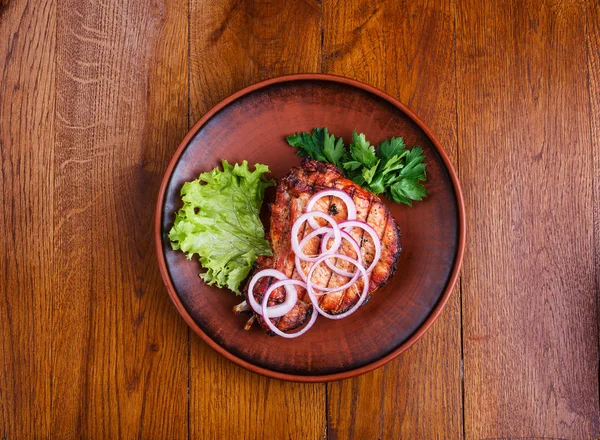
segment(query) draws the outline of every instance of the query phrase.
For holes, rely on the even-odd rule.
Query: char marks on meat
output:
[[[317,192],[331,188],[343,191],[352,197],[357,207],[357,220],[364,221],[374,228],[381,240],[382,252],[380,259],[370,275],[368,298],[394,274],[401,249],[399,230],[390,212],[378,197],[344,177],[340,170],[334,166],[306,158],[299,167],[294,167],[278,184],[275,202],[271,206],[271,217],[270,236],[273,258],[260,258],[257,262],[255,272],[268,268],[277,269],[290,278],[301,279],[296,270],[290,235],[293,224],[304,212],[308,201]],[[341,314],[357,303],[363,288],[363,281],[361,276],[351,287],[343,291],[330,293],[320,297],[320,306],[326,313]],[[282,331],[290,331],[302,325],[312,315],[313,307],[305,289],[298,287],[298,302],[292,310],[282,317],[274,319],[273,323]],[[346,206],[341,200],[330,196],[319,199],[313,209],[328,213],[339,223],[347,218]],[[329,287],[343,286],[349,279],[331,271],[326,265],[322,264],[315,269],[312,280],[317,284]],[[375,250],[369,235],[359,228],[354,228],[350,233],[359,245],[365,268],[373,262]],[[273,280],[267,277],[259,280],[254,289],[255,299],[260,303],[264,294]],[[306,255],[317,254],[321,243],[321,235],[309,241],[303,249]],[[271,294],[268,305],[272,306],[282,302],[285,297],[285,289],[279,288]],[[355,258],[356,254],[348,242],[343,240],[339,252]],[[340,260],[334,263],[339,267],[348,271],[354,271],[350,263]],[[301,228],[300,239],[311,232],[312,228],[306,223]],[[313,263],[302,262],[303,269],[306,274]],[[267,329],[261,316],[257,316],[258,322]],[[327,224],[324,220],[315,218],[322,226]]]

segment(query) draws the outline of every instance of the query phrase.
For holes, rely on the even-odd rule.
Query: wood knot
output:
[[[138,390],[139,382],[139,375],[137,374],[133,374],[132,376],[127,379],[126,385],[126,389],[129,395],[130,394],[135,392]]]

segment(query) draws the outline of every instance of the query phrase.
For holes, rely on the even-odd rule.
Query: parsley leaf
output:
[[[393,200],[399,203],[403,203],[412,206],[412,200],[420,201],[428,194],[427,190],[415,179],[402,179],[390,187],[389,191],[386,194]]]
[[[300,156],[309,156],[318,161],[323,162],[329,162],[323,151],[325,129],[319,128],[314,128],[312,134],[306,133],[299,133],[289,136],[286,138],[289,145],[298,148],[297,154]]]
[[[388,140],[387,139],[381,142],[377,149],[377,154],[379,158],[386,162],[395,156],[401,156],[407,152],[404,141],[402,137],[392,138]]]
[[[360,162],[351,160],[349,160],[343,164],[343,168],[346,170],[348,170],[353,171],[358,169],[363,166]]]
[[[382,141],[376,148],[370,144],[363,133],[359,134],[355,130],[352,137],[352,142],[346,150],[342,138],[337,138],[325,128],[316,128],[310,133],[298,133],[287,137],[288,144],[298,149],[297,154],[301,156],[309,156],[316,160],[336,165],[344,174],[349,179],[377,195],[383,193],[389,198],[394,201],[412,206],[412,201],[422,200],[428,193],[427,189],[420,183],[426,180],[426,176],[423,150],[419,147],[407,148],[403,137],[394,137]]]
[[[327,127],[324,130],[324,138],[323,153],[327,159],[328,162],[332,163],[338,167],[342,168],[341,160],[346,152],[346,150],[343,143],[343,139],[339,137],[336,141],[334,134],[328,135]]]
[[[385,191],[385,187],[384,176],[382,173],[378,173],[369,184],[368,189],[375,194],[378,195],[384,192]]]
[[[353,158],[364,165],[369,168],[373,166],[377,163],[377,159],[375,154],[375,150],[365,138],[365,135],[361,133],[359,136],[356,131],[356,129],[353,134],[353,142],[350,146],[350,152]]]
[[[402,169],[400,173],[404,177],[408,178],[412,178],[420,180],[425,180],[425,165],[426,164],[422,163],[424,159],[423,150],[419,147],[415,147],[406,155],[406,165]]]
[[[378,167],[380,161],[376,161],[378,162],[370,168],[363,168],[362,171],[362,175],[365,180],[366,183],[371,184],[371,181],[372,182]]]
[[[385,165],[383,171],[382,169],[382,174],[385,175],[403,169],[405,166],[405,160],[403,160],[404,156],[409,152],[405,150],[405,152],[400,156],[396,155],[389,159]]]

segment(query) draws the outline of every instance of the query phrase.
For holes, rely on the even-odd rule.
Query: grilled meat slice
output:
[[[293,223],[304,213],[307,203],[312,196],[319,191],[332,188],[344,191],[353,198],[357,208],[357,219],[366,222],[375,229],[382,243],[382,252],[380,260],[371,273],[369,284],[369,297],[394,274],[401,249],[400,244],[400,232],[391,214],[379,198],[346,178],[336,167],[307,158],[302,161],[300,166],[292,168],[286,177],[281,179],[277,187],[276,201],[271,205],[271,215],[270,238],[274,257],[258,261],[256,271],[271,267],[280,271],[290,278],[301,279],[295,268],[294,257],[291,244],[291,231]],[[320,299],[320,307],[329,314],[341,314],[357,303],[363,288],[362,276],[356,283],[346,290],[323,295]],[[314,311],[306,290],[298,287],[298,301],[295,307],[285,315],[273,321],[279,330],[288,331],[303,325]],[[312,209],[326,212],[339,222],[348,218],[345,204],[335,197],[322,197]],[[331,271],[327,266],[322,264],[315,271],[312,279],[318,284],[330,287],[343,286],[349,279]],[[359,245],[365,267],[372,263],[374,256],[374,245],[369,235],[359,228],[355,228],[350,232]],[[255,299],[260,303],[272,280],[265,276],[256,285],[254,291]],[[303,249],[307,255],[318,253],[321,237],[314,237]],[[281,303],[285,297],[285,289],[279,288],[269,297],[269,306]],[[343,239],[340,251],[356,259],[356,253],[347,242]],[[353,271],[351,264],[340,260],[335,264],[348,271]],[[306,223],[300,235],[305,236],[313,229]],[[305,274],[310,268],[312,263],[302,262]],[[267,329],[262,317],[256,316],[259,323]],[[321,219],[315,219],[323,225],[327,223]]]

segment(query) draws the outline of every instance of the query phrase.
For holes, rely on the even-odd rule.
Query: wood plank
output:
[[[194,122],[219,101],[243,87],[264,79],[288,73],[319,71],[321,7],[317,1],[293,2],[192,0],[190,5],[191,59],[191,108],[190,123]],[[287,438],[322,439],[325,432],[325,385],[288,383],[264,378],[243,370],[214,352],[196,336],[191,336],[190,431],[192,438]]]
[[[590,93],[591,141],[592,149],[593,167],[594,221],[595,241],[595,280],[596,296],[598,311],[598,325],[600,329],[600,9],[593,2],[589,2],[586,14],[587,24],[588,74],[588,85]]]
[[[153,215],[159,183],[170,155],[187,128],[187,1],[175,0],[167,3],[124,1],[61,0],[58,7],[55,184],[55,233],[57,250],[54,301],[54,329],[52,386],[53,438],[187,438],[188,396],[188,372],[187,329],[170,302],[160,278],[153,247]]]
[[[587,78],[584,2],[568,1],[510,2],[489,3],[473,0],[457,0],[457,59],[459,158],[470,232],[463,270],[465,393],[465,426],[467,439],[498,438],[598,438],[600,425],[598,395],[598,317],[594,271],[590,114]]]
[[[365,3],[332,0],[324,2],[324,30],[323,71],[357,79],[386,91],[414,110],[436,133],[456,164],[456,116],[454,54],[454,2],[402,2],[380,1]],[[460,308],[460,293],[457,287],[440,318],[415,346],[383,368],[354,379],[330,384],[328,390],[328,434],[331,439],[396,438],[462,439]]]
[[[0,438],[50,438],[51,388],[50,384],[52,320],[51,300],[53,289],[52,281],[54,252],[52,234],[54,127],[53,121],[55,76],[54,61],[56,1],[50,0],[42,2],[19,1],[0,8],[0,204],[0,287],[0,431]]]
[[[247,2],[232,0],[191,0],[190,7],[191,58],[190,63],[191,85],[190,92],[191,114],[190,123],[193,123],[211,108],[226,97],[244,87],[265,79],[285,74],[315,72],[320,71],[321,15],[320,0],[307,0],[287,5],[277,1],[259,0]]]

